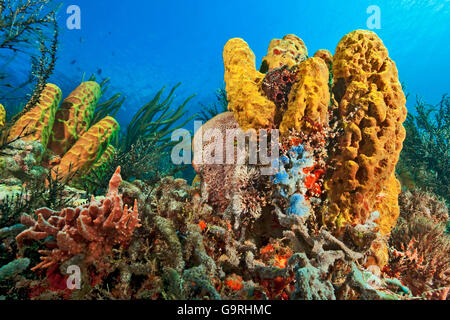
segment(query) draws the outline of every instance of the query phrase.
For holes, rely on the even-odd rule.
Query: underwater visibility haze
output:
[[[0,300],[435,300],[450,299],[450,226],[448,214],[450,199],[450,87],[450,0],[311,1],[307,0],[239,1],[0,0]]]

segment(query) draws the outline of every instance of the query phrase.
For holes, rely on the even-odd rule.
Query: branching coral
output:
[[[72,257],[81,254],[85,255],[83,262],[88,265],[93,263],[101,272],[109,266],[104,258],[111,254],[114,246],[128,246],[135,228],[139,227],[139,221],[137,203],[129,210],[127,205],[123,206],[123,201],[118,192],[119,185],[121,181],[120,167],[111,179],[108,193],[104,200],[98,201],[93,198],[89,204],[76,208],[67,208],[58,213],[47,208],[36,210],[37,221],[27,215],[22,216],[21,222],[29,228],[17,236],[18,247],[22,249],[28,240],[42,240],[52,236],[56,242],[56,248],[41,251],[43,261],[32,269],[34,270],[43,269],[63,263]]]

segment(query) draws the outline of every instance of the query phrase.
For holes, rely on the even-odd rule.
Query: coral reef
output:
[[[23,258],[25,259],[20,258],[13,261],[4,266],[0,267],[0,281],[4,281],[14,277],[22,272],[26,269],[27,269],[31,261],[27,258]]]
[[[191,97],[175,108],[171,107],[177,85],[163,98],[164,88],[139,110],[122,134],[114,117],[124,101],[119,93],[102,99],[109,82],[83,81],[63,102],[57,111],[61,91],[50,97],[45,91],[40,101],[12,124],[9,138],[0,148],[0,299],[165,299],[378,300],[449,299],[449,258],[448,209],[446,203],[427,191],[413,190],[403,192],[394,172],[404,140],[405,100],[395,67],[383,43],[373,32],[358,30],[347,34],[339,43],[334,56],[327,50],[319,50],[311,59],[302,40],[293,34],[272,41],[259,71],[255,67],[255,56],[243,39],[230,39],[223,50],[226,90],[218,93],[221,108],[228,104],[229,112],[222,112],[218,106],[205,110],[199,117],[207,121],[195,134],[193,141],[193,168],[197,174],[193,183],[173,175],[179,168],[167,161],[172,145],[171,134],[191,120],[185,108]],[[434,128],[409,121],[423,140],[432,131],[431,144],[445,145],[437,136],[445,119],[438,117]],[[79,287],[71,288],[68,284],[72,269],[80,269]],[[258,159],[271,157],[269,163],[258,163]],[[430,120],[425,110],[418,118]],[[272,149],[268,150],[266,138],[271,138]],[[270,133],[258,129],[280,129]]]
[[[243,40],[237,38],[229,40],[224,48],[225,81],[229,105],[229,110],[233,111],[236,118],[242,130],[255,129],[265,129],[279,127],[282,134],[286,134],[290,130],[308,128],[312,126],[326,123],[329,100],[329,69],[322,59],[312,58],[305,60],[307,55],[306,48],[302,40],[295,36],[289,35],[283,40],[274,40],[269,47],[269,53],[263,63],[267,65],[266,75],[255,70],[254,54]],[[285,48],[280,49],[278,45]]]

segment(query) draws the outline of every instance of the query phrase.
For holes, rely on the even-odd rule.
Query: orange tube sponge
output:
[[[94,264],[101,270],[107,267],[106,257],[112,254],[113,247],[117,245],[124,247],[128,245],[135,229],[141,226],[138,214],[137,200],[130,210],[127,205],[123,205],[122,196],[118,194],[118,189],[121,182],[120,169],[119,166],[110,181],[108,193],[103,200],[98,201],[93,197],[89,204],[75,208],[67,208],[58,213],[47,208],[36,210],[37,221],[25,214],[21,219],[23,224],[30,227],[16,237],[19,248],[23,247],[26,241],[33,240],[42,240],[52,236],[56,239],[56,247],[52,246],[47,250],[38,251],[42,254],[41,262],[31,270],[45,269],[55,265],[59,265],[75,255],[83,254],[85,265]]]
[[[61,90],[55,85],[48,83],[42,92],[38,103],[29,111],[22,116],[12,127],[9,134],[9,139],[12,140],[20,136],[24,136],[22,140],[29,141],[38,141],[46,148],[54,122],[55,114],[62,96]]]
[[[103,119],[93,126],[79,138],[72,148],[63,156],[59,165],[54,168],[54,174],[64,179],[69,178],[71,175],[80,176],[88,172],[96,161],[100,158],[110,142],[119,129],[119,125],[115,119],[108,116]]]
[[[227,95],[229,104],[228,106],[229,110],[234,112],[234,115],[242,130],[266,128],[273,127],[276,110],[275,104],[267,98],[261,88],[261,84],[264,78],[264,74],[257,71],[255,65],[255,56],[245,41],[239,38],[235,38],[228,41],[224,48],[223,56],[225,69],[225,79]]]
[[[270,43],[267,55],[263,59],[262,66],[260,70],[262,72],[287,65],[290,68],[294,66],[307,59],[308,53],[307,49],[303,41],[295,35],[291,34],[283,37],[283,39],[273,39]]]
[[[335,170],[326,182],[328,193],[328,210],[324,214],[324,222],[339,229],[347,224],[364,223],[372,211],[380,210],[379,226],[384,234],[388,233],[395,224],[398,214],[397,200],[399,189],[394,174],[395,166],[398,160],[405,136],[405,130],[402,124],[406,118],[405,97],[399,80],[396,65],[388,56],[388,52],[383,43],[374,32],[358,30],[347,34],[338,44],[333,60],[333,91],[337,104],[336,111],[342,126],[342,133],[337,139],[336,149],[330,154],[330,164]]]
[[[289,95],[288,110],[284,113],[282,121],[280,125],[280,133],[283,135],[288,134],[290,130],[294,129],[299,132],[302,131],[306,132],[316,125],[323,125],[328,123],[328,109],[330,101],[330,94],[328,85],[329,79],[329,70],[325,62],[319,58],[310,58],[299,64],[297,76],[298,81],[294,83]]]
[[[83,83],[79,86],[62,102],[61,107],[57,110],[54,123],[51,137],[48,148],[58,155],[63,156],[67,151],[79,138],[82,134],[88,130],[94,113],[97,102],[101,95],[101,90],[100,85],[93,81],[89,81]]]

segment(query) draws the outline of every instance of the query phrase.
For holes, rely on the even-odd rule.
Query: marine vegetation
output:
[[[171,141],[171,136],[174,131],[185,126],[195,116],[187,117],[185,107],[194,96],[190,96],[176,108],[171,108],[174,97],[174,92],[180,85],[180,83],[173,87],[165,99],[161,101],[165,88],[161,89],[152,100],[138,110],[126,129],[125,133],[120,133],[116,139],[117,143],[112,143],[107,150],[108,161],[101,166],[95,166],[91,173],[83,177],[85,187],[93,188],[99,191],[106,189],[108,179],[114,171],[112,168],[122,167],[122,175],[126,180],[137,179],[146,180],[150,182],[156,182],[165,174],[172,175],[184,168],[170,166],[163,168],[163,163],[171,163],[169,159],[172,145],[176,144]],[[113,97],[97,107],[94,117],[100,115],[111,114],[111,110],[116,110],[123,102],[110,102],[117,100]]]
[[[226,90],[224,88],[220,88],[215,91],[216,102],[208,105],[200,104],[202,108],[198,114],[197,119],[205,123],[209,120],[222,113],[227,111],[228,106]]]
[[[450,97],[444,95],[439,104],[434,106],[427,104],[421,99],[417,97],[415,107],[416,115],[410,113],[406,119],[405,126],[407,132],[403,150],[399,161],[398,172],[404,186],[411,188],[418,187],[436,194],[444,198],[450,204],[450,143]]]
[[[60,104],[62,93],[56,85],[47,84],[41,95],[45,97],[12,125],[8,138],[17,139],[11,152],[0,158],[0,173],[6,180],[1,185],[9,195],[11,186],[20,194],[23,181],[36,176],[46,176],[44,184],[56,198],[68,201],[22,208],[0,226],[0,297],[8,299],[173,299],[384,300],[449,299],[449,235],[445,232],[449,209],[432,191],[411,190],[402,192],[395,171],[407,134],[403,125],[407,118],[406,101],[398,76],[397,69],[381,39],[372,31],[356,30],[344,36],[337,46],[334,57],[328,50],[320,50],[310,58],[306,46],[298,36],[290,35],[271,41],[261,68],[257,69],[253,52],[243,39],[235,38],[226,42],[223,53],[225,86],[228,111],[207,110],[202,114],[206,121],[193,137],[193,168],[197,175],[191,186],[185,179],[172,177],[166,156],[174,144],[170,139],[171,133],[193,119],[186,116],[185,107],[191,97],[175,108],[171,107],[176,86],[162,99],[164,89],[138,111],[127,128],[121,132],[114,116],[123,101],[118,93],[98,104],[107,83],[98,84],[93,78],[83,82]],[[244,135],[233,137],[232,162],[218,163],[230,141],[224,138],[231,129]],[[73,283],[70,275],[75,267],[79,269],[81,278]],[[253,161],[255,145],[261,161]],[[51,186],[51,180],[57,178],[61,187]],[[444,119],[438,118],[436,128],[441,128]],[[438,147],[443,143],[433,136]]]
[[[31,85],[33,88],[30,100],[23,110],[12,119],[12,123],[32,108],[39,100],[41,94],[44,89],[48,79],[55,67],[57,46],[58,42],[58,28],[56,18],[56,13],[58,6],[53,5],[53,0],[42,0],[22,1],[0,0],[0,52],[2,59],[2,80],[0,98],[3,103],[8,102],[11,106],[14,100],[23,99],[21,96],[17,97],[16,92]],[[7,81],[11,81],[10,77],[6,73],[9,65],[15,56],[25,57],[30,60],[31,67],[28,78],[21,84],[13,86]],[[39,43],[36,51],[36,42]]]

